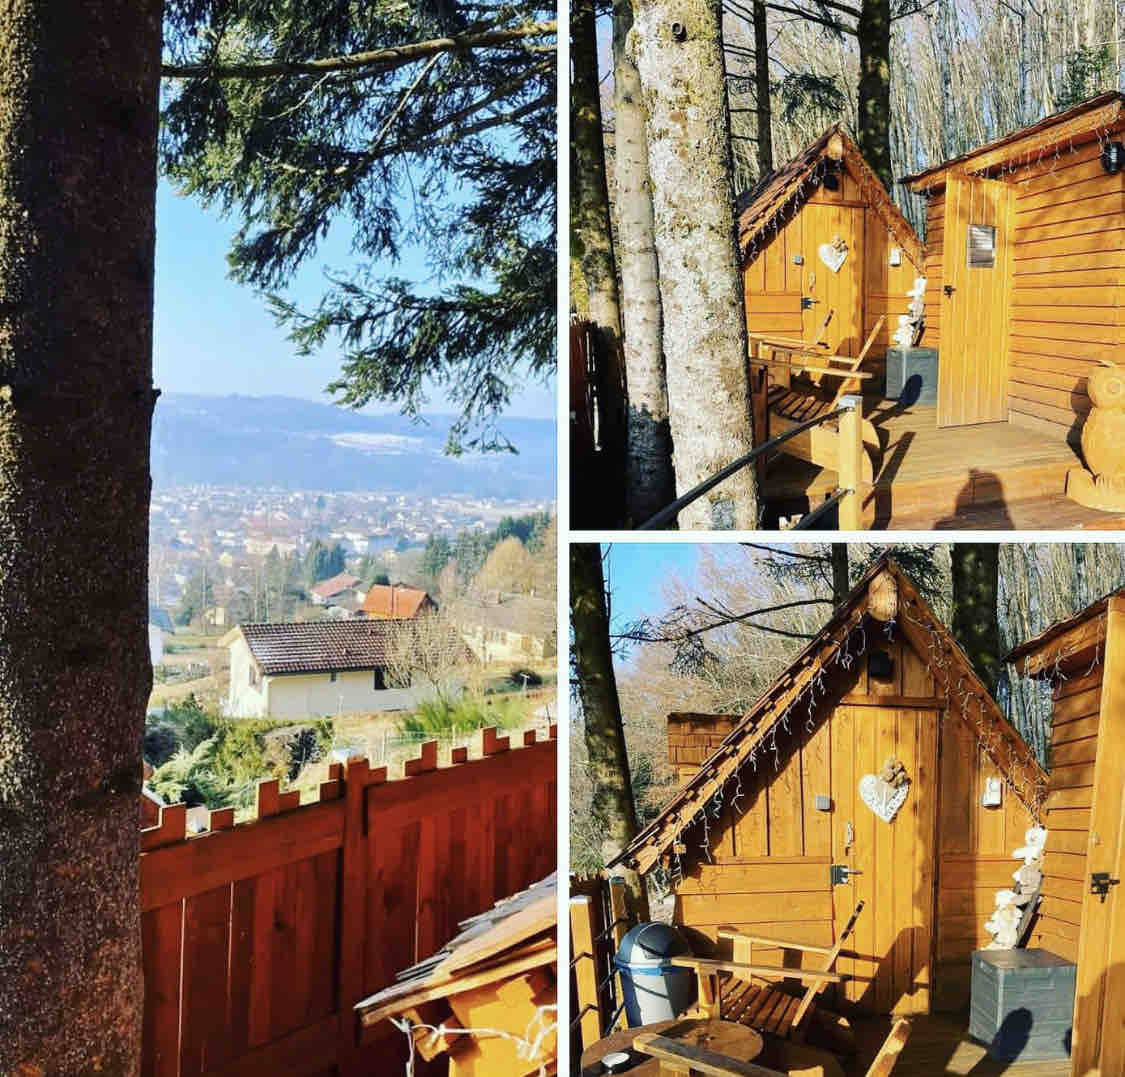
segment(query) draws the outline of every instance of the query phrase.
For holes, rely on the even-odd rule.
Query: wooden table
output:
[[[600,1062],[603,1057],[614,1052],[624,1052],[630,1055],[630,1062],[624,1071],[631,1077],[659,1077],[660,1063],[657,1059],[645,1056],[634,1050],[632,1045],[635,1038],[644,1033],[653,1033],[676,1038],[686,1043],[697,1045],[742,1061],[752,1061],[761,1054],[764,1044],[762,1036],[754,1030],[736,1023],[722,1020],[701,1020],[679,1019],[619,1031],[593,1044],[583,1052],[581,1060],[581,1077],[605,1077],[606,1071]]]

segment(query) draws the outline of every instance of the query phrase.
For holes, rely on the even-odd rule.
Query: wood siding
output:
[[[1012,420],[1076,440],[1090,405],[1084,382],[1098,355],[1116,352],[1123,340],[1120,310],[1125,277],[1125,178],[1106,174],[1099,161],[1100,145],[1095,142],[1015,173],[1015,218],[1009,399]]]
[[[944,283],[944,250],[945,238],[944,217],[946,201],[944,191],[939,191],[927,200],[925,239],[925,261],[924,274],[927,279],[927,285],[924,332],[921,342],[922,346],[938,349],[940,354],[942,340],[941,325],[941,296]]]
[[[870,354],[881,363],[899,315],[907,313],[907,294],[920,272],[902,248],[899,266],[890,266],[891,249],[899,246],[876,211],[867,203],[856,179],[844,168],[837,192],[820,187],[743,270],[748,329],[753,332],[800,336],[813,341],[829,309],[835,312],[824,338],[838,354],[855,355],[880,314],[887,315],[886,323]],[[838,235],[848,244],[849,256],[838,273],[833,273],[817,256],[819,245],[831,242]],[[802,296],[818,300],[809,310],[801,311]],[[803,265],[794,264],[795,254],[803,258]]]

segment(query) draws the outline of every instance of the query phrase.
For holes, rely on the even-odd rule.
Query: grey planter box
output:
[[[995,1059],[1029,1061],[1067,1058],[1070,1052],[1076,977],[1076,965],[1040,948],[976,952],[972,954],[970,1037],[987,1046],[989,1055]]]
[[[938,387],[938,351],[931,348],[888,348],[886,355],[886,397],[908,406],[914,404],[936,404]]]

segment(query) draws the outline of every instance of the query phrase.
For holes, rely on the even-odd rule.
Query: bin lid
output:
[[[669,958],[690,954],[690,949],[683,937],[674,926],[657,922],[649,922],[636,925],[624,936],[615,959],[618,964],[633,967],[658,966],[666,964]]]

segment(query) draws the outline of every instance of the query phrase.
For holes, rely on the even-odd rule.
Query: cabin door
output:
[[[935,886],[937,797],[936,793],[938,713],[933,710],[877,704],[843,704],[834,712],[832,762],[836,802],[833,807],[833,861],[855,871],[847,883],[832,887],[836,933],[842,930],[859,900],[865,902],[852,939],[843,950],[837,970],[850,978],[842,987],[845,1001],[864,1014],[906,1014],[930,1012]],[[859,785],[866,774],[876,775],[891,755],[901,761],[911,782],[905,801],[889,823],[878,817],[859,795]]]
[[[831,354],[855,356],[862,346],[864,310],[863,293],[864,239],[864,210],[862,205],[809,202],[800,213],[803,264],[801,269],[802,339],[810,343],[818,339],[826,343]],[[831,313],[827,326],[823,324]]]
[[[947,183],[944,234],[944,281],[939,295],[942,333],[938,377],[938,427],[944,427],[1008,421],[1008,349],[1010,285],[1012,277],[1012,252],[1011,241],[1014,199],[1012,186],[1002,182],[966,176],[951,176]]]

